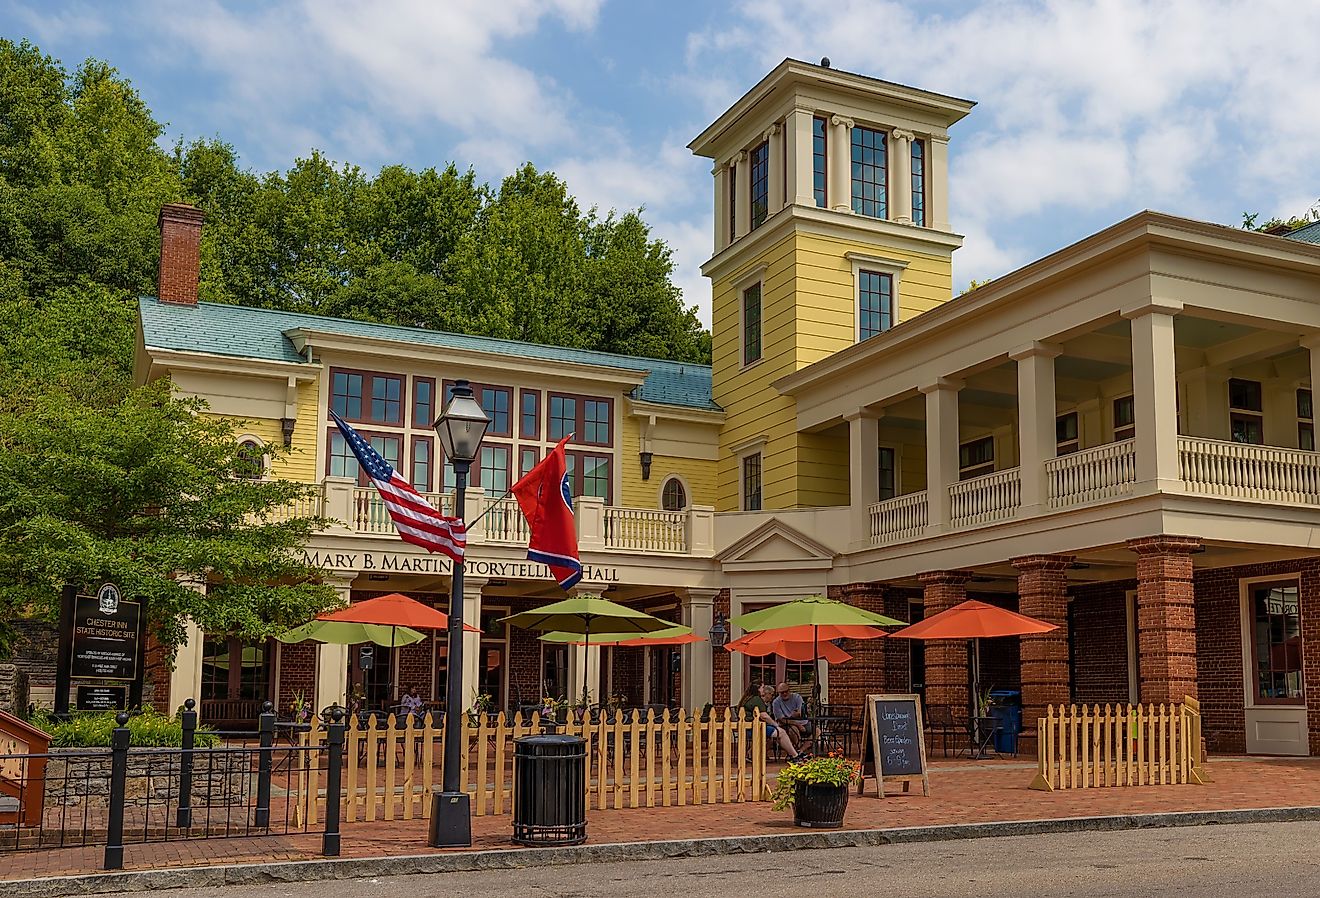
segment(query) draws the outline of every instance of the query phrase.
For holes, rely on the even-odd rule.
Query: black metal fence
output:
[[[110,749],[55,750],[42,754],[0,755],[9,801],[0,822],[0,852],[104,845],[104,870],[122,869],[125,845],[186,839],[321,834],[323,855],[339,855],[344,732],[343,713],[337,709],[328,725],[325,744],[300,745],[291,731],[285,744],[277,744],[275,718],[269,702],[259,719],[257,745],[195,747],[197,714],[190,699],[182,715],[183,735],[181,748],[132,748],[127,713],[118,715]],[[307,814],[309,803],[324,802],[324,814]],[[32,807],[31,795],[41,796],[39,809]]]

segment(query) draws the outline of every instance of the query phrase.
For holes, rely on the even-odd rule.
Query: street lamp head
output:
[[[730,634],[727,619],[722,613],[716,613],[713,624],[708,634],[710,643],[714,647],[718,648],[724,646],[728,643]]]
[[[476,458],[490,420],[476,400],[472,389],[467,380],[456,380],[451,388],[449,401],[434,426],[446,457],[451,463],[458,462],[471,464]]]

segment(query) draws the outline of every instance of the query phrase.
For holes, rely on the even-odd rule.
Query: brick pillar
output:
[[[712,669],[712,702],[715,707],[729,707],[741,697],[730,695],[730,676],[733,654],[724,648],[712,649],[713,660]],[[731,594],[727,588],[719,592],[714,600],[714,613],[729,618]],[[737,659],[741,662],[743,656],[739,655]],[[700,707],[694,710],[701,711]]]
[[[945,707],[958,719],[967,717],[969,700],[968,685],[968,654],[966,640],[928,640],[925,645],[925,700],[928,708]],[[970,576],[970,571],[955,570],[927,572],[919,576],[924,592],[924,617],[929,618],[966,600],[966,583]]]
[[[851,661],[831,668],[829,672],[829,703],[835,704],[862,705],[867,694],[887,693],[886,674],[886,637],[863,640],[847,640],[846,649],[853,657]],[[850,605],[878,614],[885,614],[885,586],[880,583],[856,583],[830,589],[830,595]]]
[[[1201,548],[1199,538],[1162,535],[1129,540],[1128,547],[1137,554],[1137,618],[1140,674],[1139,693],[1141,701],[1158,703],[1179,702],[1186,696],[1197,697],[1196,636],[1192,554]]]
[[[1069,639],[1067,609],[1067,581],[1066,572],[1074,560],[1073,556],[1033,555],[1013,559],[1011,563],[1018,572],[1019,613],[1057,625],[1057,629],[1046,633],[1020,636],[1020,658],[1024,732],[1030,736],[1036,732],[1035,721],[1044,716],[1047,705],[1067,705],[1071,700],[1068,663],[1069,657]]]

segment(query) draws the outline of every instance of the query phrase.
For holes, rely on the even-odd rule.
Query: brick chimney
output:
[[[184,204],[167,204],[161,208],[158,220],[161,238],[161,246],[158,287],[158,298],[160,302],[195,306],[198,300],[199,254],[201,232],[204,213],[195,207]]]

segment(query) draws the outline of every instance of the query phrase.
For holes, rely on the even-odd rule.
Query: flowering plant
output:
[[[308,721],[311,715],[311,705],[303,692],[297,692],[292,699],[290,706],[291,715],[293,720],[298,723],[302,723]]]
[[[832,752],[827,756],[814,758],[800,763],[790,764],[779,772],[776,785],[771,795],[774,810],[783,810],[794,803],[797,784],[802,783],[819,785],[846,786],[856,781],[860,774],[860,762],[846,760],[840,752]]]

